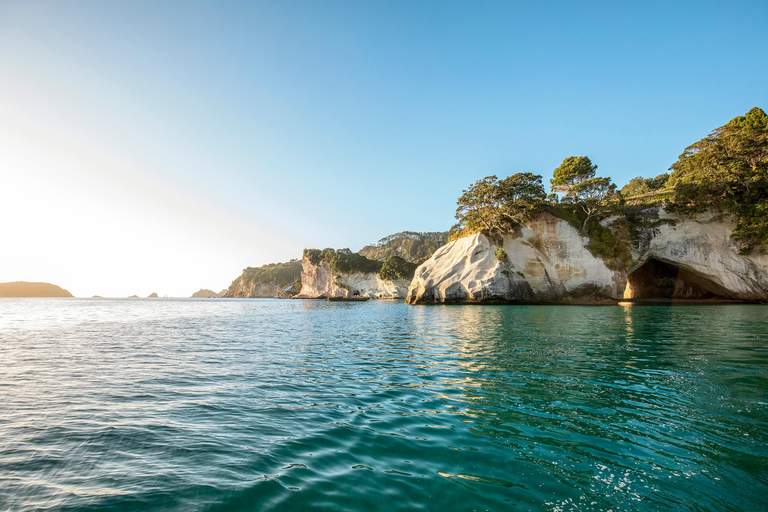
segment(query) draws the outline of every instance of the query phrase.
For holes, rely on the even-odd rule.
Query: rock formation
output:
[[[473,302],[517,302],[596,303],[639,298],[724,299],[755,301],[768,301],[768,256],[755,251],[748,255],[739,255],[739,248],[731,236],[736,222],[731,218],[720,219],[709,213],[692,218],[666,213],[662,208],[651,208],[643,214],[656,222],[640,229],[639,239],[632,249],[632,263],[627,269],[611,268],[603,258],[594,255],[586,248],[590,241],[567,221],[544,212],[502,240],[503,261],[497,257],[497,247],[484,235],[476,234],[448,243],[417,269],[408,291],[406,303]],[[605,219],[602,223],[607,226],[615,219]]]
[[[324,298],[331,297],[350,298],[355,296],[385,299],[405,298],[409,285],[409,281],[401,279],[390,281],[381,279],[377,273],[363,273],[357,272],[349,274],[341,274],[333,272],[326,261],[322,261],[315,266],[305,255],[302,260],[303,270],[301,274],[302,289],[296,298]]]
[[[236,280],[230,287],[226,294],[227,297],[243,298],[273,298],[281,296],[282,289],[279,285],[267,283],[256,283],[240,280]]]

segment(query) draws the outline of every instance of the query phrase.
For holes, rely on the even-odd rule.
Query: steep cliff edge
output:
[[[384,299],[405,298],[410,281],[405,279],[383,280],[377,272],[356,272],[346,273],[334,272],[327,261],[323,260],[315,263],[305,254],[302,259],[301,291],[295,298],[325,298],[332,297],[349,298],[357,296]]]
[[[768,256],[756,252],[742,256],[731,235],[737,224],[731,218],[720,219],[710,213],[691,218],[666,213],[662,208],[651,208],[645,214],[656,222],[640,228],[637,241],[632,247],[632,263],[626,268],[618,268],[588,250],[589,241],[571,223],[545,212],[525,224],[515,233],[504,236],[500,249],[481,233],[468,236],[445,245],[417,269],[406,298],[406,303],[475,302],[523,302],[590,303],[613,302],[624,299],[668,298],[691,299],[728,299],[752,301],[768,301]],[[613,219],[606,219],[602,224],[609,226]]]
[[[233,281],[223,296],[229,298],[267,298],[284,297],[298,292],[300,288],[300,276],[302,268],[301,262],[295,259],[288,262],[268,264],[258,267],[249,267],[243,270],[242,274]]]

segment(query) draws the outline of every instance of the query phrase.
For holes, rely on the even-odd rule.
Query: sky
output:
[[[457,198],[465,188],[484,176],[534,172],[548,179],[567,156],[586,155],[620,186],[636,176],[651,177],[667,171],[685,147],[755,105],[768,110],[768,1],[725,2],[305,1],[238,2],[146,1],[0,1],[0,281],[43,281],[58,284],[79,297],[145,295],[188,296],[200,288],[223,290],[247,267],[299,258],[304,247],[357,249],[398,231],[445,231],[453,225]]]

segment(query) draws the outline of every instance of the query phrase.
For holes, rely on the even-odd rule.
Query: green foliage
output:
[[[666,189],[668,185],[667,184],[670,176],[669,173],[664,173],[652,178],[648,178],[636,177],[629,181],[620,191],[622,196],[626,198],[647,194],[661,190]]]
[[[403,279],[410,280],[413,278],[415,271],[418,266],[417,264],[409,262],[402,258],[396,255],[392,255],[384,261],[379,272],[379,277],[384,280],[393,281],[397,279]]]
[[[276,285],[282,289],[290,285],[294,285],[290,293],[298,293],[301,287],[301,279],[302,265],[301,261],[295,259],[288,262],[280,263],[267,264],[260,267],[249,267],[243,270],[243,274],[234,281],[230,287],[229,294],[238,281],[246,285]],[[298,282],[298,290],[296,288]]]
[[[354,252],[347,248],[336,250],[330,248],[326,248],[321,251],[316,249],[305,249],[303,255],[314,265],[319,265],[322,261],[326,261],[332,271],[339,273],[353,273],[357,272],[364,273],[378,272],[382,265],[382,262],[369,259],[362,255]]]
[[[464,192],[457,202],[456,218],[459,219],[459,228],[471,232],[482,232],[494,238],[512,231],[532,216],[547,196],[541,182],[542,176],[530,173],[519,173],[500,180],[494,175],[477,181]]]
[[[320,264],[321,260],[321,251],[317,249],[307,249],[305,248],[303,252],[303,256],[308,259],[309,262],[316,266]]]
[[[553,177],[550,181],[552,190],[564,194],[568,197],[568,193],[572,186],[578,184],[595,177],[595,172],[598,166],[593,164],[589,158],[585,156],[572,156],[564,159],[560,166],[554,170]]]
[[[415,263],[421,263],[425,261],[440,247],[448,242],[448,232],[414,232],[404,231],[383,238],[376,243],[362,248],[358,253],[368,258],[383,261],[391,256],[396,255],[407,261]]]
[[[621,197],[616,191],[616,185],[611,183],[611,178],[596,177],[595,172],[597,168],[587,156],[572,156],[565,159],[561,165],[553,172],[554,177],[551,181],[552,190],[564,194],[564,203],[573,204],[586,215],[580,228],[582,233],[586,233],[587,224],[590,219],[611,212],[620,201]]]
[[[726,124],[714,130],[711,134],[686,148],[671,168],[670,184],[674,186],[674,210],[686,213],[696,213],[710,208],[737,215],[738,223],[733,237],[742,242],[745,253],[754,247],[768,244],[768,222],[765,217],[768,210],[768,117],[763,110],[754,107],[744,116],[738,116]]]
[[[612,269],[626,269],[630,267],[632,260],[630,242],[630,229],[625,218],[620,218],[608,227],[596,222],[588,225],[587,234],[590,240],[586,248],[594,255],[602,257],[606,260],[606,265]]]
[[[507,254],[501,246],[497,247],[495,251],[495,256],[498,260],[503,262],[508,260],[508,256]]]

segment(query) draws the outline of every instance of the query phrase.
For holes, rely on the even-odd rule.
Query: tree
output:
[[[518,173],[500,180],[494,175],[479,180],[463,192],[457,203],[456,217],[461,225],[472,231],[481,231],[494,238],[498,237],[513,230],[531,217],[533,213],[546,198],[541,176],[530,173]]]
[[[596,166],[587,156],[572,156],[563,160],[562,164],[553,172],[553,177],[551,181],[552,191],[563,193],[565,202],[575,204],[586,216],[582,226],[582,232],[586,232],[587,222],[592,218],[611,210],[612,206],[618,202],[620,197],[616,190],[616,185],[611,183],[611,178],[595,177]]]
[[[573,201],[586,215],[582,225],[582,232],[586,232],[587,223],[591,218],[611,210],[613,206],[619,202],[620,196],[616,191],[616,185],[612,183],[610,178],[595,177],[586,180],[572,186],[570,192]]]
[[[623,197],[631,197],[649,193],[666,188],[670,176],[668,173],[664,173],[652,178],[648,178],[636,177],[630,180],[620,191]]]
[[[585,156],[572,156],[563,160],[562,164],[554,170],[553,177],[550,181],[552,190],[556,192],[562,193],[566,196],[573,185],[580,183],[586,180],[594,178],[597,165],[592,164],[591,160]]]
[[[384,261],[380,270],[379,271],[379,277],[384,280],[393,281],[397,279],[412,279],[418,265],[414,263],[409,262],[402,258],[396,255],[392,255]]]
[[[768,151],[768,117],[762,109],[754,107],[743,116],[739,116],[713,131],[710,135],[687,147],[671,168],[670,184],[674,184],[674,199],[677,209],[694,213],[711,208],[737,214],[738,224],[733,236],[745,243],[746,248],[768,244]]]

